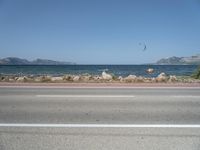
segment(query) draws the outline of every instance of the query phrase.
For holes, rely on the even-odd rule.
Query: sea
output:
[[[134,75],[148,77],[155,77],[162,72],[166,73],[168,75],[187,76],[192,74],[198,67],[197,65],[0,65],[0,75],[10,75],[23,76],[28,75],[37,76],[42,75],[61,76],[66,74],[81,75],[87,74],[94,75],[101,75],[102,72],[105,71],[112,74],[116,76],[120,76],[124,77],[130,75]],[[152,68],[155,70],[153,74],[147,74],[146,71],[148,68]]]

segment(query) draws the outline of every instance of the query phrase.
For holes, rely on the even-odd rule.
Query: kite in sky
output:
[[[143,45],[144,46],[142,50],[142,51],[146,51],[147,47],[146,44],[139,43],[139,45]]]

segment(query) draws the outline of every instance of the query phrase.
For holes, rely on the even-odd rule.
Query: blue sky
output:
[[[164,57],[177,56],[188,56],[200,53],[200,0],[0,0],[0,58],[11,56],[26,58],[32,60],[36,58],[42,58],[75,62],[81,64],[131,64],[150,63]],[[146,51],[142,52],[143,46],[138,43],[145,43],[147,47]]]

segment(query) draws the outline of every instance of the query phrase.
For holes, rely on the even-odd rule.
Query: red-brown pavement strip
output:
[[[0,86],[3,87],[10,87],[14,86],[21,87],[27,86],[28,87],[35,87],[33,86],[40,87],[38,86],[47,87],[87,87],[101,87],[99,88],[106,87],[113,87],[113,88],[117,87],[121,88],[120,87],[130,88],[128,87],[200,87],[200,83],[20,83],[0,82]]]

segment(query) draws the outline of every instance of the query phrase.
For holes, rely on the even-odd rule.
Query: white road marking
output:
[[[6,124],[0,124],[0,127],[26,127],[43,128],[200,128],[200,124],[8,124],[4,123]]]
[[[50,98],[133,98],[136,96],[132,95],[36,95],[36,97],[40,97],[45,98],[45,97]]]
[[[200,96],[188,95],[176,95],[171,97],[178,98],[199,98],[200,100]]]
[[[36,97],[43,98],[134,98],[137,96],[133,95],[35,95]],[[200,100],[200,96],[186,95],[173,95],[175,96],[171,95],[173,96],[168,96],[166,97],[179,98],[199,98]],[[151,97],[151,95],[147,96],[150,97]],[[164,95],[163,97],[165,97]]]

